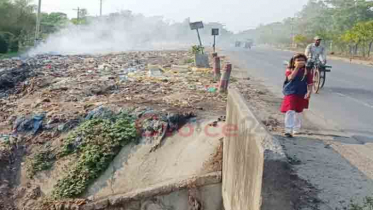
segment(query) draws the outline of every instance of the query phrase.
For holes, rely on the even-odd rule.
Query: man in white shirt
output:
[[[310,44],[308,45],[305,51],[305,54],[310,62],[315,62],[319,60],[324,65],[327,63],[326,58],[326,51],[325,49],[321,44],[322,39],[319,37],[317,36],[314,38],[315,42],[316,43]]]

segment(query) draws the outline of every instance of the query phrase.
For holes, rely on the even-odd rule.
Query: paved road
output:
[[[320,92],[320,94],[314,95],[311,101],[311,111],[325,121],[332,127],[349,135],[362,142],[373,142],[373,67],[348,63],[329,59],[329,64],[333,66],[332,72],[328,74],[325,86]],[[273,92],[281,96],[281,90],[284,79],[285,68],[283,61],[290,59],[294,53],[264,48],[255,48],[251,50],[229,49],[224,52],[229,55],[233,61],[238,62],[240,66],[248,69],[250,75],[262,81]]]

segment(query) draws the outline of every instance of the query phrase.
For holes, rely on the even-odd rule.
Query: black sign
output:
[[[219,34],[219,29],[212,29],[212,35],[214,36],[218,36]]]

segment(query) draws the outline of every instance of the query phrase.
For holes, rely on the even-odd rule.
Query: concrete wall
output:
[[[224,140],[223,171],[222,193],[224,202],[224,206],[226,210],[232,210],[287,209],[291,209],[291,204],[288,193],[283,193],[282,187],[285,186],[291,172],[287,164],[286,158],[281,146],[277,140],[270,135],[262,124],[255,116],[247,104],[244,99],[237,90],[231,89],[228,96],[227,119],[227,124],[231,132],[227,132]]]

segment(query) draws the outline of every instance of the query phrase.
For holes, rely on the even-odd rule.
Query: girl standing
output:
[[[306,69],[307,57],[303,54],[297,54],[291,59],[285,74],[286,78],[283,89],[283,92],[285,96],[283,102],[281,106],[281,112],[285,114],[285,136],[290,138],[300,132],[302,120],[302,113],[304,109],[308,109],[309,104],[309,100],[311,96],[313,82],[312,73]]]

